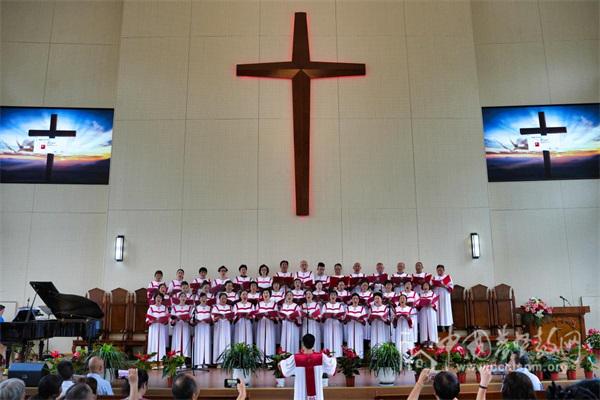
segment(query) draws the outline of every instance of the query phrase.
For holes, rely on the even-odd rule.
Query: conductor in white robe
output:
[[[295,376],[294,391],[294,400],[324,400],[322,380],[323,374],[327,374],[330,376],[335,375],[337,363],[335,358],[322,353],[315,353],[313,349],[315,341],[315,337],[311,334],[303,335],[302,342],[302,352],[295,355],[284,360],[279,363],[279,367],[282,373],[286,377]]]

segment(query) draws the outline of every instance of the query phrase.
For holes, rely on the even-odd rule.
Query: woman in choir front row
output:
[[[412,285],[411,281],[407,281],[404,285],[404,289],[401,293],[405,295],[407,300],[407,306],[413,307],[412,322],[412,328],[414,341],[416,344],[419,340],[418,321],[418,313],[416,309],[417,304],[419,299],[419,295],[412,289]]]
[[[334,353],[334,357],[341,356],[342,354],[343,330],[342,322],[345,318],[345,305],[336,301],[337,299],[337,291],[331,290],[329,294],[329,301],[323,306],[322,317],[324,321],[323,327],[324,347],[328,349]]]
[[[302,312],[303,320],[302,324],[301,337],[307,334],[312,334],[315,338],[314,351],[318,352],[321,348],[321,330],[322,330],[320,322],[321,312],[321,307],[318,303],[314,301],[314,297],[312,292],[309,289],[305,294],[305,301],[302,307]]]
[[[434,293],[438,296],[438,304],[437,311],[438,325],[442,327],[446,330],[453,325],[453,321],[451,299],[451,293],[453,289],[453,283],[450,275],[445,274],[445,267],[441,264],[436,267],[437,275],[432,278],[432,284]]]
[[[299,351],[301,318],[301,309],[299,305],[294,302],[294,295],[292,291],[286,293],[284,302],[281,306],[279,311],[282,322],[281,340],[280,344],[283,351],[295,354]]]
[[[271,298],[271,293],[269,289],[264,289],[262,292],[263,301],[259,302],[256,311],[256,344],[259,349],[263,353],[265,357],[269,357],[275,354],[276,334],[276,325],[278,310],[278,306]]]
[[[148,331],[147,352],[148,354],[155,353],[155,355],[149,359],[151,361],[160,361],[166,353],[166,344],[169,338],[168,324],[169,318],[169,312],[166,306],[162,304],[163,300],[163,296],[160,292],[154,295],[153,304],[149,306],[146,316],[146,324],[149,326]]]
[[[437,297],[433,291],[431,290],[428,282],[423,282],[420,297],[417,303],[419,331],[420,344],[431,346],[437,344],[438,340],[437,327]]]
[[[211,356],[211,328],[212,322],[211,311],[211,307],[207,304],[208,298],[206,293],[200,292],[198,295],[199,304],[195,308],[194,318],[195,326],[194,344],[193,365],[196,367],[204,368],[212,363]]]
[[[248,300],[248,293],[245,289],[240,292],[240,300],[233,306],[234,320],[234,336],[233,343],[244,343],[250,345],[254,344],[253,337],[253,330],[252,321],[254,317],[255,307]]]
[[[395,308],[395,328],[394,341],[399,352],[404,355],[409,351],[414,348],[416,340],[414,337],[412,328],[413,314],[415,314],[415,310],[407,304],[407,297],[402,293],[399,297],[398,304]]]
[[[382,294],[378,292],[374,294],[369,316],[371,336],[371,348],[375,348],[377,346],[390,340],[390,322],[389,308],[383,302]]]
[[[220,293],[218,299],[218,303],[212,307],[211,314],[214,323],[213,338],[214,336],[213,345],[213,364],[220,364],[223,362],[220,359],[222,352],[231,345],[231,321],[233,317],[232,307],[227,302],[227,293]]]
[[[193,310],[193,306],[186,304],[187,294],[181,290],[178,295],[179,298],[178,303],[172,306],[170,315],[171,319],[171,324],[173,327],[171,345],[171,350],[181,354],[182,355],[187,358],[191,357],[191,329],[190,324]]]
[[[364,358],[364,328],[368,315],[368,311],[367,306],[360,304],[361,300],[359,294],[355,293],[351,297],[350,305],[347,307],[346,316],[347,346],[355,352],[360,358]]]

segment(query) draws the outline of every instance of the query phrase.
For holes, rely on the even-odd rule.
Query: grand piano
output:
[[[39,354],[41,359],[43,351],[43,340],[55,337],[81,337],[91,346],[94,340],[98,338],[100,332],[101,320],[105,315],[96,303],[82,296],[69,294],[61,294],[52,282],[31,282],[30,284],[36,293],[49,309],[54,319],[36,319],[33,309],[33,302],[30,308],[23,313],[18,313],[12,322],[0,323],[0,342],[8,347],[7,360],[10,360],[10,353],[13,346],[20,345],[21,358],[33,341],[40,340]]]

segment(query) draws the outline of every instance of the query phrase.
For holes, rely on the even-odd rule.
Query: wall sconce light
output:
[[[117,235],[115,239],[115,261],[120,262],[124,261],[123,260],[124,250],[124,236],[122,235]]]
[[[472,259],[476,259],[480,258],[480,241],[478,233],[472,233],[470,234],[471,242],[471,249]]]

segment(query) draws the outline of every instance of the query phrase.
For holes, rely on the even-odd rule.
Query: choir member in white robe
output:
[[[365,274],[361,272],[361,268],[362,268],[361,264],[359,262],[355,262],[353,265],[353,271],[350,275],[350,282],[349,289],[354,292],[358,292],[360,289],[360,284],[363,280],[364,277],[365,279]]]
[[[294,274],[294,278],[300,280],[302,284],[302,287],[307,288],[312,288],[314,285],[314,274],[308,270],[308,263],[305,259],[300,262],[300,270]]]
[[[346,289],[345,284],[343,281],[339,281],[336,290],[337,297],[337,301],[344,304],[347,304],[350,300],[351,293],[347,290]]]
[[[186,294],[183,292],[179,292],[179,304],[171,306],[171,325],[173,326],[173,330],[171,344],[171,351],[176,351],[187,358],[191,357],[191,330],[190,323],[192,316],[193,306],[186,304]]]
[[[376,265],[376,271],[375,273],[371,275],[370,279],[374,280],[373,281],[373,290],[376,292],[383,292],[384,282],[388,280],[388,274],[384,272],[385,268],[383,263],[379,262]]]
[[[182,281],[181,286],[181,292],[177,294],[177,296],[172,299],[177,301],[173,303],[175,304],[179,304],[179,305],[183,304],[192,305],[194,304],[195,297],[187,281]],[[183,299],[178,295],[181,293],[185,295]],[[183,303],[180,302],[183,301]]]
[[[332,281],[332,278],[336,278],[338,280],[346,278],[342,271],[342,266],[339,262],[334,265],[334,273],[330,278],[330,286],[326,287],[324,285],[324,289],[329,289],[329,290],[334,288],[338,285]]]
[[[438,340],[437,327],[438,326],[437,319],[437,297],[434,292],[430,290],[429,283],[425,282],[422,286],[422,290],[419,296],[420,296],[417,307],[419,311],[418,317],[420,341],[422,345],[436,345]]]
[[[216,302],[215,296],[211,291],[211,283],[209,282],[205,282],[201,287],[196,296],[196,304],[199,304],[200,300],[200,296],[201,294],[205,294],[207,298],[207,305],[212,306],[217,303]]]
[[[279,310],[280,316],[282,323],[281,340],[280,342],[282,350],[289,353],[294,354],[299,351],[300,333],[300,329],[302,321],[301,311],[301,307],[293,301],[293,295],[291,291],[286,294],[285,300]]]
[[[321,316],[321,307],[318,303],[314,301],[313,294],[310,290],[305,292],[305,301],[301,308],[303,318],[302,323],[301,335],[312,334],[315,338],[315,351],[320,351],[322,336],[321,331],[322,329],[319,321]]]
[[[364,305],[360,305],[360,296],[356,293],[351,296],[351,304],[347,307],[346,316],[347,346],[355,352],[360,358],[364,358],[364,328],[368,315],[368,308]]]
[[[162,281],[163,277],[163,273],[161,270],[157,270],[154,274],[154,280],[152,280],[149,284],[147,288],[147,298],[148,300],[153,299],[154,295],[159,292],[158,291],[159,286],[163,283]]]
[[[325,272],[325,265],[323,262],[319,262],[317,266],[317,270],[315,274],[314,275],[314,281],[316,286],[316,282],[322,282],[324,288],[329,288],[330,278]]]
[[[212,323],[211,308],[207,303],[208,299],[206,293],[199,293],[199,303],[195,309],[194,318],[195,326],[194,345],[193,364],[197,367],[204,368],[212,363],[211,354],[211,327]]]
[[[406,302],[407,300],[405,295],[400,294],[398,304],[395,308],[395,318],[396,328],[394,334],[394,340],[396,347],[401,354],[405,354],[416,346],[413,345],[416,341],[413,335],[412,322],[412,318],[414,311],[412,307],[408,306]]]
[[[234,320],[234,343],[244,343],[250,345],[254,344],[253,335],[253,322],[255,311],[255,307],[248,300],[248,293],[245,289],[240,292],[240,300],[233,306]]]
[[[394,291],[399,295],[404,289],[404,283],[410,280],[411,276],[405,272],[405,262],[398,262],[397,267],[397,272],[391,275],[391,279],[394,285]]]
[[[294,281],[294,286],[291,292],[293,295],[293,299],[295,303],[300,304],[304,303],[305,291],[303,288],[303,284],[301,280],[299,278],[295,278]]]
[[[158,288],[158,294],[159,292],[162,296],[162,305],[163,305],[168,308],[172,305],[171,298],[168,294],[167,291],[168,290],[166,284],[162,283],[161,283]],[[149,302],[150,306],[151,305],[155,304],[155,297],[153,297]]]
[[[238,301],[238,294],[234,289],[234,285],[232,281],[228,280],[225,284],[225,291],[222,293],[225,293],[227,297],[227,302],[229,305],[233,305],[234,303]]]
[[[270,289],[272,286],[272,279],[269,275],[269,269],[267,265],[263,264],[259,267],[259,274],[256,280],[257,284],[260,289]]]
[[[194,294],[197,294],[199,290],[203,287],[205,283],[209,283],[210,285],[210,279],[207,277],[208,271],[206,267],[200,267],[198,271],[199,276],[197,277],[192,281],[190,286],[191,286]]]
[[[285,287],[281,287],[281,285],[277,282],[273,282],[271,293],[271,297],[270,298],[275,302],[276,302],[278,306],[282,304],[285,298],[286,291]]]
[[[342,356],[343,329],[342,321],[345,319],[345,305],[341,303],[337,302],[337,292],[333,289],[329,294],[329,300],[323,307],[322,312],[323,328],[324,348],[329,349],[336,356]]]
[[[276,323],[278,319],[278,305],[271,299],[270,290],[266,289],[262,291],[263,301],[259,302],[256,312],[256,344],[260,351],[262,351],[266,358],[275,354],[276,336]]]
[[[224,291],[226,282],[230,281],[230,280],[227,276],[228,271],[227,267],[226,267],[222,265],[218,269],[219,277],[211,281],[211,289],[214,293]]]
[[[293,278],[293,274],[290,272],[288,272],[289,264],[287,260],[282,260],[280,263],[280,271],[275,274],[275,277],[288,278]],[[291,287],[291,282],[287,283],[289,284],[281,285],[283,286],[287,289]],[[287,286],[289,285],[290,287]]]
[[[390,322],[389,308],[383,304],[383,301],[381,293],[375,293],[373,297],[373,302],[371,306],[369,316],[371,336],[371,349],[383,343],[390,341]]]
[[[184,270],[180,268],[180,269],[177,270],[176,275],[176,279],[172,280],[169,284],[168,289],[168,294],[172,296],[176,296],[177,294],[181,289],[181,284],[184,280]]]
[[[373,301],[373,292],[369,288],[369,284],[367,280],[363,280],[360,285],[360,290],[356,293],[359,295],[361,304],[365,306],[367,311]],[[364,325],[364,340],[370,340],[371,336],[371,332],[370,325],[369,321],[366,321]]]
[[[316,290],[312,291],[314,301],[321,305],[326,302],[328,301],[328,292],[326,292],[323,288],[323,282],[321,281],[317,281],[315,285],[315,289]]]
[[[445,274],[445,267],[441,264],[436,267],[437,275],[432,278],[432,284],[434,293],[438,296],[437,314],[438,320],[438,324],[446,329],[453,325],[453,321],[451,299],[451,293],[454,287],[450,275]]]
[[[382,293],[384,303],[390,306],[395,306],[397,302],[398,298],[397,294],[394,290],[393,285],[391,280],[387,280],[384,285]]]
[[[295,376],[294,389],[294,400],[324,400],[323,393],[322,378],[324,373],[330,376],[335,375],[337,364],[336,358],[322,353],[315,353],[313,350],[315,339],[311,334],[302,337],[302,353],[296,354],[280,362],[278,366],[285,377]]]
[[[412,284],[411,281],[407,281],[404,285],[404,291],[401,293],[406,296],[407,300],[407,305],[413,307],[412,322],[413,336],[416,344],[419,340],[418,323],[418,312],[416,308],[418,304],[419,296],[412,288]]]
[[[415,269],[416,273],[412,274],[412,278],[411,278],[413,286],[413,290],[420,294],[421,288],[423,282],[427,282],[431,283],[432,275],[423,271],[423,265],[420,261],[415,264]]]
[[[250,289],[248,293],[248,301],[254,305],[256,306],[261,299],[261,294],[259,290],[257,282],[254,281],[250,283]]]
[[[227,296],[225,293],[221,293],[217,304],[212,307],[211,314],[214,323],[213,338],[213,364],[222,364],[220,357],[224,350],[231,345],[231,322],[233,319],[232,307],[227,302]]]
[[[150,358],[150,361],[160,361],[166,353],[166,344],[169,338],[168,324],[169,320],[169,312],[166,306],[162,304],[163,298],[163,294],[157,293],[154,297],[154,304],[149,306],[146,316],[146,323],[149,327],[148,329],[147,354],[156,353],[153,357]]]
[[[243,263],[238,269],[240,275],[237,276],[234,281],[235,285],[240,289],[238,290],[249,290],[249,285],[251,281],[251,277],[247,275],[247,266]]]

